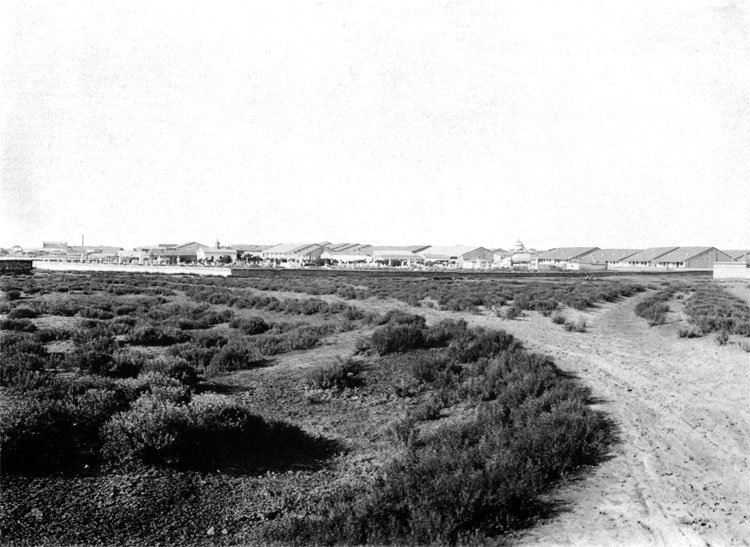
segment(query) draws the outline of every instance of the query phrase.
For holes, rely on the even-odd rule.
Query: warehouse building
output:
[[[616,262],[610,263],[609,267],[617,269],[647,269],[652,267],[652,262],[662,256],[675,251],[679,247],[659,247],[655,248],[648,248],[632,255],[624,258]]]
[[[711,270],[715,262],[731,262],[733,257],[713,247],[679,247],[679,248],[658,257],[652,261],[652,266],[656,268],[667,269],[692,269]]]
[[[562,248],[556,248],[539,254],[537,258],[538,269],[555,267],[565,269],[567,264],[573,261],[578,261],[587,260],[588,256],[598,250],[598,247],[566,247]]]
[[[326,245],[330,245],[329,241],[324,243],[284,243],[272,246],[264,250],[260,254],[261,258],[268,263],[278,265],[282,264],[297,265],[313,264],[320,260]]]

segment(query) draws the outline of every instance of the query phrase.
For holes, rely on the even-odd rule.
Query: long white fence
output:
[[[169,274],[182,274],[208,276],[215,276],[228,277],[231,273],[231,269],[223,267],[183,266],[136,265],[114,264],[79,263],[44,261],[33,261],[33,267],[39,270],[62,271],[81,271],[114,272],[150,273]]]
[[[727,262],[718,262],[714,264],[713,271],[713,279],[750,279],[750,265],[744,262],[735,262],[731,263]]]

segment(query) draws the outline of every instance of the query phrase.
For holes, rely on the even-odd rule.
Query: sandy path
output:
[[[613,458],[557,495],[566,509],[553,518],[522,534],[519,545],[747,545],[750,537],[750,408],[746,400],[750,390],[750,356],[735,347],[720,348],[710,336],[705,339],[678,339],[675,325],[651,329],[633,314],[637,298],[604,307],[587,317],[591,327],[586,334],[567,333],[547,319],[536,316],[519,321],[501,321],[488,317],[472,323],[493,323],[517,335],[529,348],[552,355],[560,367],[578,375],[603,401],[601,407],[619,423],[622,442],[614,448]]]
[[[589,326],[588,333],[570,333],[535,313],[514,321],[505,321],[493,316],[445,312],[427,308],[412,308],[398,301],[370,301],[363,303],[369,310],[406,309],[425,315],[430,323],[446,317],[461,317],[473,325],[505,329],[520,338],[528,349],[552,355],[559,367],[580,377],[601,401],[600,406],[619,424],[621,442],[614,447],[612,458],[554,495],[562,511],[519,535],[517,545],[619,546],[624,545],[750,545],[750,403],[750,355],[735,346],[719,347],[711,336],[704,339],[678,339],[676,323],[652,329],[632,312],[638,297],[602,306],[592,312],[565,312],[571,318],[585,317]],[[294,369],[350,352],[355,334],[346,333],[314,351],[315,355],[281,355],[279,366]]]
[[[505,329],[520,338],[529,349],[552,355],[559,367],[578,376],[602,401],[600,405],[620,426],[621,443],[614,447],[611,459],[555,495],[562,508],[559,514],[520,534],[518,545],[618,546],[623,545],[750,545],[750,383],[750,355],[735,346],[719,347],[711,336],[704,339],[678,339],[678,323],[652,329],[633,313],[638,297],[603,306],[592,312],[565,312],[572,318],[584,317],[590,326],[587,333],[569,333],[536,313],[515,321],[505,321],[489,315],[458,314],[422,308],[412,310],[434,321],[446,316],[461,316],[471,324]],[[391,301],[390,306],[405,307]]]

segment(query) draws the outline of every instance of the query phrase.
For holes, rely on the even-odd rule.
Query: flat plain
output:
[[[4,443],[19,445],[18,411],[27,395],[64,378],[88,397],[120,388],[152,403],[169,390],[167,407],[184,409],[218,396],[276,426],[263,429],[264,448],[231,445],[224,457],[208,450],[208,460],[192,461],[172,446],[149,457],[124,434],[128,421],[97,430],[85,449],[48,466],[36,455],[4,451],[1,523],[4,540],[10,545],[177,544],[358,543],[572,545],[743,545],[750,536],[748,454],[750,360],[744,326],[714,328],[698,321],[689,303],[706,288],[734,297],[742,315],[750,292],[744,283],[653,276],[587,279],[375,278],[292,275],[220,280],[155,275],[41,273],[3,280],[3,344],[6,355],[20,337],[44,346],[44,364],[27,373],[5,367],[2,403]],[[524,417],[521,407],[549,416],[566,404],[582,445],[553,453],[567,462],[510,461],[536,470],[522,486],[532,493],[503,498],[493,493],[509,488],[486,462],[510,447],[497,440],[496,452],[482,452],[473,444],[446,448],[457,435],[471,437],[474,425],[499,408],[504,429],[485,430],[483,440],[512,434],[522,421],[533,428],[535,443],[518,445],[540,447],[551,438],[547,422]],[[472,493],[442,482],[432,504],[416,500],[420,485],[389,485],[387,477],[432,469],[466,481],[468,470],[480,468],[485,475],[472,514],[447,511],[441,520],[424,524],[417,515],[440,505],[441,498]],[[513,399],[487,380],[503,359],[507,379],[515,374],[514,362],[549,372],[563,388],[549,382]],[[400,536],[350,520],[333,536],[322,528],[341,516],[342,506],[364,518],[387,518]],[[669,288],[668,310],[653,325],[635,313],[638,304]],[[472,450],[480,460],[463,462],[452,470],[424,467],[431,451],[442,457]],[[583,398],[529,406],[544,390]],[[502,338],[501,349],[486,350],[487,332],[508,332],[515,342]],[[112,409],[133,420],[137,396]],[[372,505],[385,500],[400,511],[384,517]],[[417,335],[394,347],[384,333]],[[680,334],[699,324],[705,329],[693,338]],[[93,350],[106,354],[101,362],[90,359]],[[81,406],[82,394],[64,402]],[[112,445],[129,452],[112,455]],[[524,509],[505,506],[513,499]]]

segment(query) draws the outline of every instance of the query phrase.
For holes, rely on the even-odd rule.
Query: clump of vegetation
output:
[[[523,524],[533,515],[538,496],[556,479],[606,454],[612,427],[602,414],[588,407],[589,391],[558,371],[550,358],[526,352],[512,336],[502,332],[466,329],[449,341],[448,352],[428,349],[380,358],[402,368],[412,353],[423,356],[410,372],[432,393],[408,415],[390,424],[390,432],[399,449],[377,478],[333,491],[324,504],[328,509],[317,519],[290,519],[284,522],[284,532],[274,528],[274,537],[313,543],[380,544],[405,542],[423,544],[442,543],[455,544],[468,539],[501,533]],[[475,416],[425,429],[419,424],[440,418],[445,405],[458,402],[477,404]]]
[[[267,332],[271,327],[265,320],[259,317],[250,317],[246,318],[234,317],[229,324],[230,327],[239,329],[248,335],[255,335]]]
[[[554,324],[564,325],[566,323],[566,319],[564,315],[561,313],[557,312],[553,314],[552,315],[551,319]]]
[[[306,375],[306,382],[308,386],[314,389],[331,390],[341,391],[345,389],[357,386],[361,384],[361,379],[360,374],[362,370],[362,362],[350,357],[348,358],[339,358],[332,363],[317,366],[309,370]]]
[[[248,343],[238,342],[232,342],[222,347],[217,353],[213,355],[209,364],[206,368],[206,375],[213,376],[239,370],[253,368],[265,365],[265,360],[256,346]]]
[[[564,327],[566,331],[570,332],[585,333],[587,330],[587,324],[584,319],[580,319],[576,321],[567,321],[569,320],[564,321]]]
[[[668,289],[658,292],[644,299],[635,306],[635,314],[647,320],[649,326],[655,326],[664,324],[666,320],[666,314],[671,310],[667,303],[672,297],[675,291]]]
[[[705,335],[714,332],[720,333],[724,330],[728,333],[743,336],[750,336],[750,308],[745,301],[733,295],[719,285],[711,283],[698,287],[685,304],[685,312],[688,316],[690,323]]]

